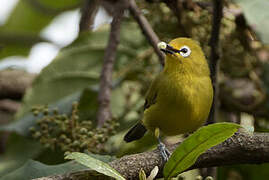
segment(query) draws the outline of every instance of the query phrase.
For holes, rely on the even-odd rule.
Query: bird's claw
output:
[[[164,144],[163,143],[159,143],[158,146],[158,148],[164,161],[167,162],[171,154]]]

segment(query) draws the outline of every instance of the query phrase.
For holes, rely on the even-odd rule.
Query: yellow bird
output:
[[[159,132],[167,136],[169,136],[192,132],[204,124],[209,114],[213,98],[213,90],[210,76],[210,72],[207,61],[200,46],[193,40],[188,38],[176,38],[168,44],[162,42],[158,44],[160,50],[166,54],[165,65],[163,70],[155,79],[152,83],[147,93],[144,108],[144,115],[142,121],[138,122],[135,126],[131,128],[124,138],[127,143],[141,138],[147,130],[154,132],[159,141],[159,148],[164,159],[167,160],[170,154],[160,140],[159,136]]]

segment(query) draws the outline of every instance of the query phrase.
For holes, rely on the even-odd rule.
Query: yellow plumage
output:
[[[144,114],[143,118],[139,126],[137,125],[129,131],[124,139],[128,142],[142,137],[146,130],[142,131],[141,127],[146,127],[146,129],[153,131],[157,128],[165,135],[175,135],[194,131],[206,121],[210,110],[213,98],[213,90],[210,77],[210,72],[208,64],[202,51],[198,44],[193,40],[186,38],[179,38],[172,40],[169,44],[170,49],[161,49],[166,52],[165,66],[163,70],[156,78],[151,85],[147,93]]]

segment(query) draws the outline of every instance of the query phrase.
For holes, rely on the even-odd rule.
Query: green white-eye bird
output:
[[[143,119],[130,129],[123,139],[127,142],[130,142],[141,138],[147,130],[153,131],[159,140],[159,148],[164,159],[168,161],[169,152],[160,140],[159,133],[169,136],[192,132],[204,124],[209,114],[213,99],[213,90],[210,76],[210,72],[207,61],[200,46],[193,40],[188,38],[176,38],[168,44],[162,42],[158,44],[159,49],[166,54],[164,70],[154,79],[146,95]]]

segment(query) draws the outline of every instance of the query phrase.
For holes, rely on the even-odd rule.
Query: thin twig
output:
[[[209,64],[211,72],[211,76],[214,92],[214,96],[213,103],[209,117],[207,123],[214,123],[216,118],[216,114],[218,103],[217,104],[218,90],[218,83],[217,79],[218,67],[220,57],[219,50],[219,38],[221,21],[223,14],[223,4],[222,0],[213,0],[213,18],[212,23],[211,38],[209,42],[209,44],[211,48],[210,60]]]
[[[213,2],[213,15],[212,22],[211,37],[209,43],[209,45],[211,49],[209,67],[210,65],[211,74],[211,78],[214,91],[213,101],[210,113],[207,122],[207,124],[215,123],[216,122],[216,118],[218,107],[218,93],[219,95],[218,79],[219,59],[220,59],[219,50],[219,36],[220,32],[221,20],[223,16],[223,4],[222,0],[212,0]],[[208,168],[201,171],[203,177],[204,176],[211,176],[215,178],[217,176],[217,172],[216,168],[212,167],[214,168]]]
[[[82,13],[80,20],[79,28],[80,32],[85,31],[92,29],[92,26],[94,22],[94,19],[98,10],[99,5],[100,1],[98,0],[85,0],[85,1],[81,9],[81,15]]]
[[[104,62],[100,80],[100,90],[98,96],[99,107],[97,115],[97,119],[98,125],[99,127],[103,125],[105,121],[110,120],[112,117],[110,106],[111,89],[112,83],[112,76],[113,68],[116,56],[116,52],[120,37],[120,28],[123,15],[125,8],[126,10],[125,1],[121,0],[119,0],[115,6],[116,9],[117,7],[117,11],[115,11],[113,16],[113,20],[111,24],[111,28],[108,45],[107,45],[104,56]]]
[[[160,50],[159,49],[157,45],[159,41],[160,41],[158,37],[153,30],[151,26],[145,17],[141,12],[137,6],[135,0],[127,0],[125,1],[129,2],[129,9],[131,13],[139,25],[142,31],[149,42],[153,47],[155,51],[156,54],[158,55],[160,63],[163,65],[164,65],[164,56]]]

